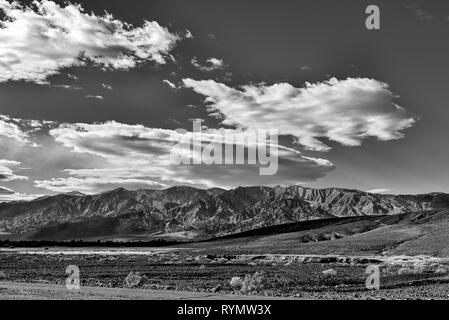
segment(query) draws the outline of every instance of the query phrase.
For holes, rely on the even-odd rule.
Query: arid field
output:
[[[0,252],[1,278],[2,283],[30,283],[44,285],[49,285],[47,292],[41,288],[41,298],[51,298],[52,284],[65,285],[68,276],[65,272],[68,265],[79,266],[81,287],[97,287],[97,297],[118,298],[128,295],[135,290],[135,298],[149,298],[161,299],[165,298],[172,299],[181,297],[194,299],[203,298],[236,298],[245,296],[276,298],[326,299],[447,299],[449,295],[449,260],[424,257],[373,257],[297,255],[215,255],[196,249],[129,250],[91,249],[10,249]],[[371,265],[378,266],[380,271],[380,290],[368,290],[366,286],[366,268]],[[257,274],[262,275],[259,284],[246,290],[231,284],[231,278]],[[9,285],[9,289],[0,287],[0,298],[4,299],[19,294]],[[37,298],[32,290],[18,291],[26,297]],[[81,296],[57,295],[52,298],[82,298],[82,293],[87,291],[80,291]],[[128,276],[131,271],[136,272],[138,280],[131,283]],[[109,288],[127,288],[132,291],[114,291]],[[203,296],[207,292],[211,296]],[[184,294],[190,292],[191,296]]]

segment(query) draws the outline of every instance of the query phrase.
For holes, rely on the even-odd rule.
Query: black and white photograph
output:
[[[234,318],[239,315],[273,316],[275,301],[334,300],[449,300],[449,58],[449,2],[437,0],[259,0],[127,0],[0,0],[0,300],[151,300],[182,301],[169,311],[179,319]],[[235,301],[218,307],[207,307],[207,301]],[[205,301],[201,307],[188,301]]]

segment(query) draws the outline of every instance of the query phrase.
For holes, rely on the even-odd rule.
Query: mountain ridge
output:
[[[75,229],[82,230],[83,223],[90,226],[91,234],[79,231],[86,237],[105,233],[101,228],[107,224],[112,236],[119,231],[131,234],[169,233],[187,231],[193,231],[203,238],[219,236],[287,223],[327,218],[385,215],[449,208],[449,194],[435,192],[427,194],[409,195],[375,194],[357,190],[340,188],[315,189],[296,185],[271,187],[263,186],[241,187],[228,190],[216,188],[207,189],[179,186],[161,190],[147,189],[129,190],[119,188],[92,195],[86,195],[76,192],[48,196],[25,202],[0,203],[0,231],[16,234],[49,234],[58,233],[58,226],[64,223],[64,234],[69,238],[71,223],[77,224]],[[80,236],[74,233],[73,238]]]

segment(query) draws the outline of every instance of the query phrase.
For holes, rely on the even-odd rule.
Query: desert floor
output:
[[[294,255],[271,254],[217,255],[191,249],[156,249],[114,250],[97,248],[81,249],[49,248],[51,249],[9,249],[0,251],[0,299],[12,299],[17,298],[36,299],[217,299],[261,298],[330,299],[449,299],[449,260],[444,258],[398,256],[394,257],[368,256]],[[245,275],[253,275],[257,272],[263,274],[263,284],[255,289],[245,291],[230,284],[232,277],[245,278]],[[69,291],[65,286],[67,277],[66,268],[71,265],[79,266],[81,291]],[[369,290],[366,285],[368,268],[373,266],[379,270],[379,290]],[[140,273],[141,277],[137,284],[130,287],[126,280],[131,271]]]

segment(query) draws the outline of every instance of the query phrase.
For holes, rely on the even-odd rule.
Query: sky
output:
[[[412,194],[432,192],[449,192],[448,147],[449,58],[449,3],[442,1],[323,1],[218,1],[214,0],[114,1],[0,1],[0,201],[27,200],[43,195],[77,191],[92,194],[120,187],[131,189],[148,188],[159,189],[179,185],[188,185],[200,188],[298,184],[315,188],[340,187],[379,193]],[[203,138],[213,141],[224,132],[239,133],[257,129],[278,129],[279,170],[272,176],[260,176],[259,165],[176,165],[169,161],[173,148],[186,135],[196,139],[191,132],[193,119],[202,119]],[[365,7],[373,4],[380,8],[380,30],[367,30]]]

